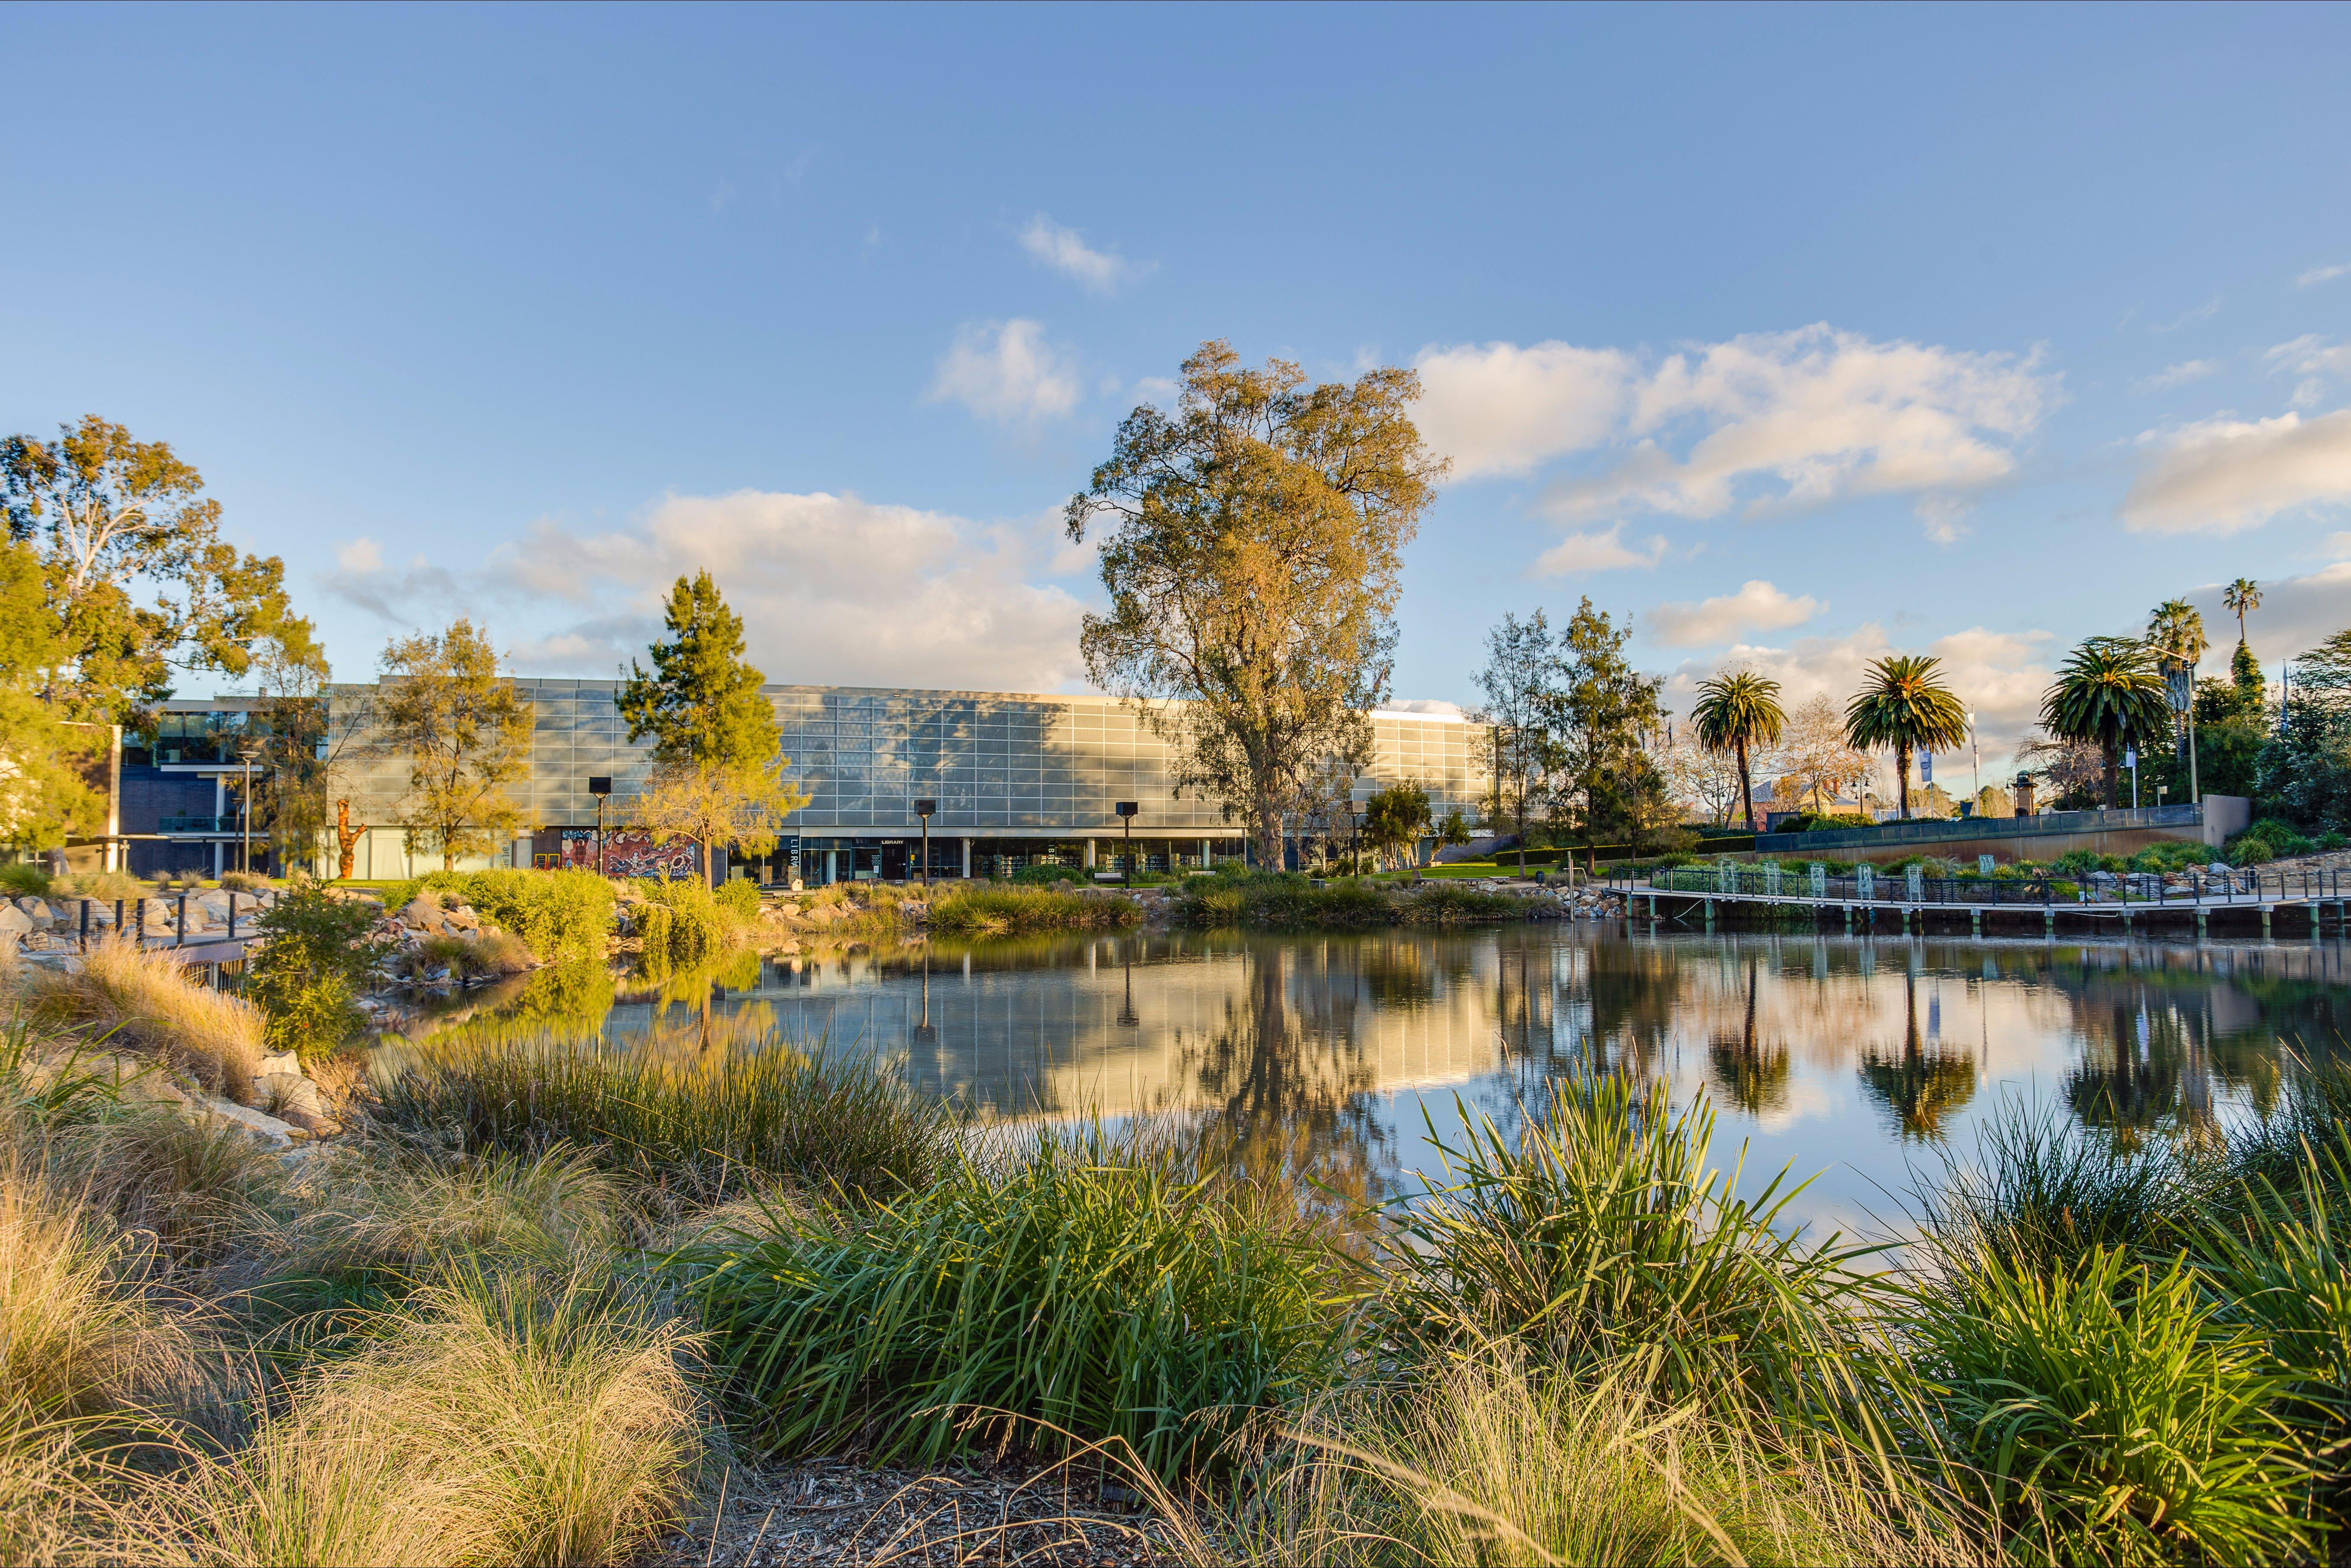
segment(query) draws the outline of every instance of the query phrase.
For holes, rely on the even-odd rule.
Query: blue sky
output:
[[[1075,624],[1096,586],[1053,522],[1125,413],[1207,337],[1332,378],[1379,361],[1422,366],[1424,428],[1457,468],[1410,551],[1395,690],[1408,699],[1468,700],[1484,630],[1503,610],[1596,603],[1635,615],[1642,662],[1687,684],[1729,660],[1841,696],[1876,651],[1941,652],[1995,740],[2021,727],[2049,667],[2083,634],[2136,629],[2158,599],[2191,592],[2220,632],[2218,584],[2248,574],[2273,586],[2252,638],[2273,665],[2351,620],[2351,10],[2336,7],[621,9],[16,7],[0,13],[0,49],[16,62],[1,170],[13,241],[0,256],[0,426],[36,432],[93,411],[168,441],[202,468],[240,541],[280,555],[344,676],[365,674],[387,634],[466,611],[486,617],[526,671],[602,676],[649,632],[652,597],[677,571],[708,564],[747,615],[771,679],[1059,689],[1076,684]]]

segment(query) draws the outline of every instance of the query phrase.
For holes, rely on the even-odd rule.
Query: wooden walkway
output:
[[[1767,909],[1810,912],[1814,919],[1839,918],[1847,931],[1897,925],[1904,932],[1927,930],[1931,923],[1947,930],[1963,916],[1974,935],[1982,935],[1989,924],[2013,931],[2020,926],[2054,936],[2062,924],[2077,929],[2085,923],[2120,936],[2167,928],[2208,936],[2215,923],[2248,935],[2257,926],[2260,935],[2346,936],[2346,920],[2351,920],[2351,896],[2247,896],[2233,898],[2028,903],[2019,902],[1912,901],[1897,896],[1834,896],[1660,888],[1638,882],[1625,890],[1628,915],[1660,920],[1699,913],[1710,929],[1719,912]],[[1902,884],[1889,882],[1888,892],[1898,892]]]

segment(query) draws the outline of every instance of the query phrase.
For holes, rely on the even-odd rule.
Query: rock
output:
[[[255,1098],[276,1114],[298,1126],[302,1124],[295,1113],[314,1120],[325,1118],[325,1105],[317,1084],[297,1071],[257,1073],[254,1081]]]
[[[2207,866],[2206,871],[2209,875],[2222,876],[2230,874],[2233,869],[2225,862],[2215,861]]]
[[[29,896],[16,900],[14,906],[25,915],[34,929],[47,930],[55,922],[47,901]]]
[[[22,911],[13,904],[0,904],[0,943],[14,944],[35,930],[34,923]]]
[[[481,929],[481,922],[475,912],[466,905],[460,904],[444,910],[444,928],[453,933],[472,934]]]
[[[253,1071],[256,1081],[266,1076],[276,1074],[299,1074],[301,1071],[297,1053],[291,1051],[263,1054]]]
[[[438,930],[443,923],[443,912],[437,899],[429,891],[423,894],[398,913],[396,917],[402,925],[416,929]]]
[[[266,1146],[280,1149],[291,1147],[296,1141],[296,1128],[287,1122],[258,1111],[225,1101],[204,1097],[190,1102],[191,1109],[201,1117],[237,1126],[245,1130]]]

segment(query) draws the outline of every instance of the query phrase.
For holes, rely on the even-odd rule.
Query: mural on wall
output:
[[[594,870],[596,863],[596,831],[592,829],[569,829],[561,831],[559,855],[557,862],[561,869]]]
[[[607,833],[604,843],[604,869],[609,877],[678,880],[702,875],[700,848],[690,841],[676,840],[656,845],[651,835],[641,831],[617,831]],[[592,832],[588,864],[593,864]]]

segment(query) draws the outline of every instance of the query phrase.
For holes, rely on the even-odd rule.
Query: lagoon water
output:
[[[1316,936],[1137,932],[925,946],[812,961],[772,961],[615,1004],[601,1029],[614,1043],[715,1050],[770,1035],[883,1057],[923,1092],[956,1097],[1001,1120],[1166,1113],[1215,1119],[1237,1135],[1272,1141],[1339,1188],[1372,1196],[1410,1190],[1440,1169],[1428,1133],[1452,1142],[1465,1109],[1510,1125],[1556,1076],[1612,1069],[1665,1079],[1679,1100],[1704,1088],[1717,1108],[1716,1159],[1728,1164],[1746,1143],[1746,1188],[1786,1166],[1814,1181],[1789,1214],[1842,1230],[1898,1228],[1902,1193],[1949,1153],[1967,1157],[1981,1120],[2019,1101],[2131,1139],[2158,1138],[2272,1105],[2296,1061],[2342,1050],[2351,1019],[2351,958],[2343,943],[1990,941],[1629,931],[1621,924]]]

